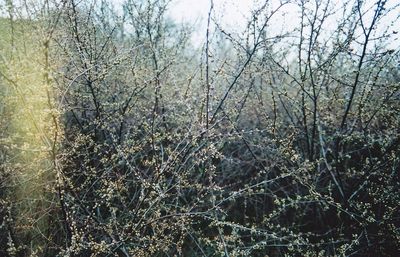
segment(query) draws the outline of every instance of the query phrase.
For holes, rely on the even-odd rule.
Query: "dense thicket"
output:
[[[125,1],[119,10],[107,1],[68,1],[7,1],[0,8],[4,17],[0,21],[0,137],[0,256],[400,256],[400,130],[400,57],[398,39],[399,7],[395,1],[258,1],[242,30],[223,25],[211,1],[203,44],[195,48],[191,35],[196,29],[168,19],[168,8],[173,8],[167,0]]]

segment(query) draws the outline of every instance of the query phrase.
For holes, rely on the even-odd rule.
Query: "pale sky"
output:
[[[192,22],[198,19],[206,19],[210,8],[210,4],[211,0],[174,0],[170,8],[170,14],[175,20],[179,21]],[[223,16],[224,22],[233,23],[242,23],[245,21],[245,17],[249,14],[254,2],[253,0],[213,0],[214,4],[214,10],[218,16]]]
[[[169,10],[169,16],[179,22],[183,22],[195,25],[196,30],[192,36],[192,44],[199,46],[204,42],[207,28],[207,19],[211,4],[211,0],[174,0],[171,4]],[[252,8],[254,0],[213,0],[214,5],[213,14],[214,18],[226,25],[238,28],[244,28],[246,20],[246,15],[250,14],[251,6]]]

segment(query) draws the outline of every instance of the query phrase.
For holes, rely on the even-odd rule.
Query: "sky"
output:
[[[211,0],[174,0],[171,4],[169,10],[169,16],[173,19],[179,22],[189,23],[194,25],[196,29],[192,36],[192,44],[199,46],[204,42],[207,28],[207,19],[211,4]],[[249,14],[254,1],[252,0],[213,0],[213,17],[224,24],[230,27],[243,28],[246,21],[246,14]]]
[[[174,0],[170,8],[170,13],[171,17],[178,21],[191,22],[201,20],[201,18],[206,19],[208,12],[209,12],[211,0]],[[252,0],[213,0],[214,6],[214,10],[221,18],[223,15],[223,20],[228,23],[235,24],[243,24],[246,16],[250,11],[254,1]]]
[[[192,44],[199,46],[204,43],[207,26],[207,18],[211,1],[214,3],[213,16],[220,25],[229,32],[239,32],[244,30],[248,20],[251,18],[251,11],[264,4],[267,0],[172,0],[169,6],[167,14],[175,21],[188,23],[194,26],[192,37]],[[291,4],[285,5],[278,13],[274,15],[270,23],[269,32],[270,37],[298,27],[300,21],[299,12],[299,7],[294,0]],[[331,17],[325,21],[325,27],[326,33],[330,33],[329,30],[336,28],[338,23],[342,19],[341,14],[343,14],[343,4],[349,2],[348,9],[353,4],[355,0],[330,0],[332,9],[338,12],[335,16]],[[369,9],[371,15],[376,1],[371,0],[367,0],[365,10]],[[388,0],[386,6],[389,8],[399,3],[398,0]],[[315,1],[308,1],[308,8],[315,8]],[[275,7],[279,5],[280,0],[269,0]],[[393,12],[388,16],[391,21],[399,13]],[[121,3],[126,0],[111,0],[117,3]],[[368,16],[366,21],[368,25]],[[395,23],[399,24],[399,20]]]
[[[207,18],[210,8],[211,0],[172,0],[169,5],[167,15],[177,22],[187,23],[194,26],[196,29],[194,34],[193,32],[193,41],[202,41],[201,37],[205,36],[205,32],[207,28]],[[245,15],[249,15],[254,3],[261,0],[213,0],[213,17],[217,18],[219,22],[230,27],[244,28],[247,19]],[[126,0],[112,0],[117,6]]]

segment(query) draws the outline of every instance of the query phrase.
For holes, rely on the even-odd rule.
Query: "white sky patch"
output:
[[[197,46],[201,45],[205,40],[208,14],[210,10],[211,0],[175,0],[170,5],[168,14],[174,21],[186,23],[194,26],[195,30],[192,36],[192,43]],[[212,17],[218,22],[225,27],[235,28],[240,30],[245,28],[247,19],[249,16],[254,5],[254,0],[213,0],[213,5],[214,5]]]
[[[254,0],[213,0],[214,4],[214,10],[215,14],[225,22],[231,25],[241,25],[246,21],[246,17],[250,12],[253,5],[254,7]],[[211,0],[177,0],[173,2],[170,8],[170,16],[177,21],[190,22],[206,20],[210,7]]]
[[[213,18],[226,29],[240,33],[244,30],[249,20],[251,20],[251,12],[266,3],[266,0],[213,0],[214,5]],[[205,39],[208,12],[209,12],[211,0],[173,0],[169,7],[169,15],[174,21],[192,24],[195,26],[193,37],[194,44],[201,44]],[[293,1],[292,3],[284,5],[272,18],[269,23],[269,31],[270,35],[276,34],[282,34],[286,31],[289,31],[299,26],[301,21],[300,16],[299,2]],[[334,31],[343,18],[341,14],[350,12],[355,0],[330,0],[330,11],[334,11],[335,14],[327,18],[324,23],[325,35]],[[399,27],[399,13],[394,11],[385,17],[380,23],[378,31],[383,29],[387,26],[397,27],[393,24],[393,20]],[[376,1],[366,1],[363,10],[369,12],[363,17],[364,23],[368,26],[372,17]],[[268,9],[272,10],[279,6],[281,0],[270,0]],[[385,6],[388,10],[399,4],[398,0],[388,0]],[[307,2],[307,8],[314,11],[316,3],[315,0]],[[321,14],[321,10],[319,10],[319,15]]]

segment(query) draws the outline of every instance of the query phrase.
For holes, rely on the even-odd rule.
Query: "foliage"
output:
[[[0,256],[396,256],[400,254],[399,206],[400,198],[399,77],[399,51],[396,27],[400,23],[395,14],[400,8],[392,1],[367,2],[359,0],[337,3],[329,1],[266,1],[254,6],[244,30],[226,27],[217,18],[212,1],[203,46],[197,50],[190,41],[193,28],[168,20],[169,1],[158,0],[138,1],[127,0],[119,11],[106,1],[80,1],[68,0],[21,6],[9,0],[3,10],[9,17],[0,19],[0,46],[2,50],[0,68],[0,136]],[[289,10],[297,15],[286,21]]]

